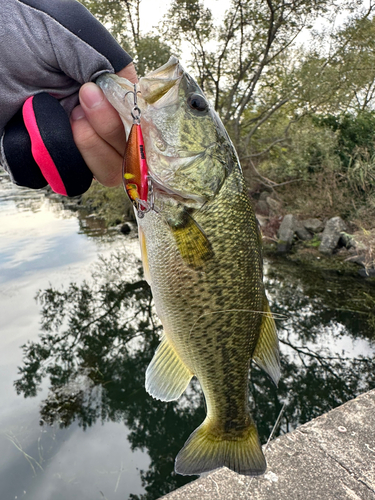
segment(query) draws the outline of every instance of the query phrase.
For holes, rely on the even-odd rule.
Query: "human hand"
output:
[[[93,82],[103,71],[116,72],[136,81],[136,75],[129,55],[125,53],[99,22],[77,0],[8,0],[2,7],[0,30],[2,34],[2,49],[0,53],[0,61],[2,68],[2,84],[0,88],[0,124],[1,144],[0,161],[16,184],[36,188],[44,187],[48,182],[55,191],[72,197],[88,189],[92,178],[88,165],[98,180],[108,185],[114,185],[121,180],[121,167],[118,161],[125,143],[118,116],[106,100],[93,107],[94,83],[86,84],[81,91],[82,105],[74,110],[70,126],[69,115],[78,103],[78,91],[85,82]],[[86,116],[77,119],[82,110]]]
[[[106,99],[101,89],[93,83],[86,83],[81,88],[79,94],[81,104],[72,110],[70,119],[75,142],[83,157],[96,179],[102,184],[109,187],[119,185],[122,181],[122,168],[123,158],[126,141],[124,127],[118,113]],[[131,63],[117,74],[122,77],[126,78],[134,84],[138,81],[134,65]]]

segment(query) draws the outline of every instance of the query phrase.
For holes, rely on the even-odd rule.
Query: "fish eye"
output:
[[[198,94],[193,94],[188,97],[187,102],[190,107],[194,110],[199,111],[206,111],[208,108],[208,104],[207,102],[202,95]]]

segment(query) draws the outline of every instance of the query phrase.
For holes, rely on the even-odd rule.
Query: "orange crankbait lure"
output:
[[[141,112],[137,105],[137,96],[136,85],[134,85],[134,107],[131,113],[133,118],[133,124],[128,138],[124,156],[123,169],[123,180],[125,188],[130,200],[136,208],[140,218],[152,208],[148,201],[149,189],[148,168],[146,158],[144,142],[140,122]]]

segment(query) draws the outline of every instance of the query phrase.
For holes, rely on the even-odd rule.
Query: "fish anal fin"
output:
[[[257,365],[265,371],[277,386],[281,375],[280,370],[279,344],[275,322],[270,309],[266,296],[264,299],[264,313],[261,326],[261,332],[253,356],[253,358]]]
[[[173,224],[169,221],[168,222],[170,226],[179,252],[184,261],[190,266],[194,268],[199,268],[209,259],[213,257],[213,252],[212,247],[205,233],[192,216],[186,210],[178,223]]]
[[[164,337],[162,341],[159,345],[146,371],[146,389],[149,394],[155,398],[164,401],[170,401],[178,399],[186,389],[193,375],[193,374],[181,359],[169,341]]]
[[[262,451],[256,427],[253,421],[250,422],[246,430],[239,436],[234,439],[227,439],[216,430],[213,422],[206,418],[202,425],[193,432],[176,458],[175,465],[175,471],[182,475],[198,475],[225,466],[240,474],[251,476],[257,476],[263,474],[267,467],[265,458]]]

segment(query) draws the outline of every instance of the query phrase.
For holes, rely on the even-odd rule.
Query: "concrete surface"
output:
[[[244,499],[259,500],[375,500],[375,390],[372,390],[298,428],[294,431],[272,441],[265,452],[268,464],[267,472],[259,478],[250,478],[239,475],[225,468],[219,469],[163,497],[163,500],[240,500]]]

